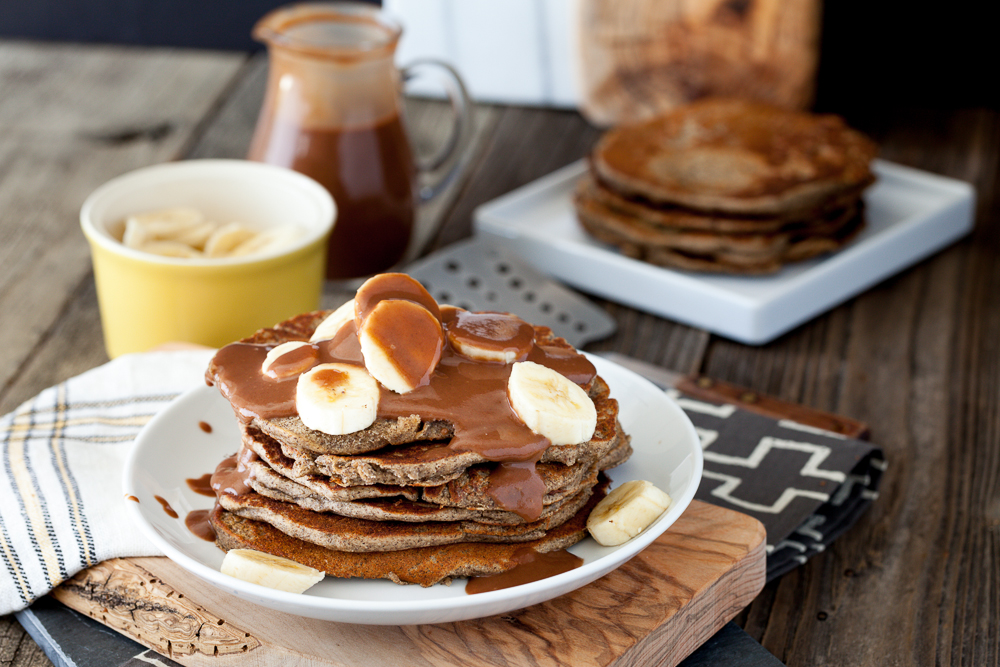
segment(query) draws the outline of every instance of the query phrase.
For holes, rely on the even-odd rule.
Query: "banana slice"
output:
[[[259,232],[230,251],[229,256],[236,257],[266,253],[290,245],[301,236],[301,230],[295,226],[287,225]]]
[[[174,207],[163,209],[159,209],[131,215],[126,220],[126,225],[131,222],[138,226],[144,227],[151,237],[159,239],[173,239],[181,232],[202,222],[204,218],[199,210],[188,207]]]
[[[362,367],[341,363],[319,364],[298,377],[296,389],[296,407],[302,421],[307,427],[332,435],[341,435],[362,430],[371,425],[376,419],[380,393],[377,381]]]
[[[261,368],[262,374],[273,379],[282,379],[303,373],[311,368],[316,364],[318,356],[318,350],[309,343],[301,341],[289,341],[278,345],[270,350],[267,354]]]
[[[204,247],[205,257],[216,258],[228,256],[234,249],[255,236],[256,232],[237,222],[232,222],[218,228],[206,241]]]
[[[524,360],[531,351],[534,343],[534,327],[517,316],[506,313],[457,311],[449,314],[442,307],[442,321],[447,321],[447,337],[453,348],[460,354],[468,358],[479,361],[506,363]]]
[[[211,221],[204,221],[179,231],[167,238],[185,244],[199,250],[203,249],[208,240],[215,231],[219,228],[219,224]]]
[[[126,220],[122,243],[127,247],[135,249],[140,249],[146,244],[155,240],[148,230],[147,226],[134,219],[130,218]]]
[[[358,333],[361,350],[367,371],[385,387],[402,395],[429,383],[431,375],[440,359],[444,343],[444,334],[438,317],[422,306],[406,299],[386,299],[378,302],[362,322]]]
[[[624,543],[639,534],[655,521],[672,503],[670,496],[646,480],[630,480],[613,490],[594,507],[587,520],[587,527],[593,538],[602,546],[616,546]]]
[[[248,582],[291,593],[301,594],[324,578],[323,572],[288,559],[270,554],[248,549],[232,549],[226,553],[221,568],[222,573]]]
[[[528,361],[513,364],[508,383],[508,398],[515,413],[533,432],[549,439],[553,445],[575,444],[585,442],[591,439],[596,428],[597,414],[593,401],[581,387],[559,373],[545,366]]]
[[[167,240],[163,240],[155,241],[148,241],[137,248],[140,251],[167,257],[186,258],[192,258],[202,256],[200,252],[185,244],[177,241]]]
[[[338,308],[319,324],[310,339],[310,342],[316,342],[322,340],[328,340],[334,338],[344,324],[355,320],[355,307],[354,300],[352,299],[343,304]]]

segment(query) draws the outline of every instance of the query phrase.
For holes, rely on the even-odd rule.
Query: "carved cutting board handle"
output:
[[[199,653],[212,656],[246,653],[261,646],[261,642],[251,634],[214,615],[132,561],[113,558],[81,572],[55,589],[51,594],[60,602],[115,629],[147,647],[171,658]]]

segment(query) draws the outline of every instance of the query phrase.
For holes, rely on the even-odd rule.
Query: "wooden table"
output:
[[[763,347],[749,347],[610,302],[598,301],[618,322],[617,334],[587,349],[612,350],[681,372],[700,372],[762,392],[866,421],[891,462],[874,507],[830,549],[768,586],[737,621],[787,665],[994,665],[1000,662],[1000,295],[1000,202],[996,197],[1000,151],[1000,112],[984,109],[921,110],[867,108],[848,119],[880,142],[886,159],[973,182],[978,192],[977,225],[969,238]],[[88,193],[109,178],[141,166],[183,157],[243,157],[261,100],[265,62],[229,53],[0,42],[0,303],[5,333],[0,352],[0,409],[4,414],[42,389],[106,361],[88,250],[78,226],[78,209]],[[474,155],[469,176],[423,215],[443,224],[429,246],[434,249],[470,235],[472,208],[585,155],[600,133],[573,112],[482,106],[478,110]],[[12,617],[0,619],[0,664],[34,667],[50,663]],[[446,128],[447,118],[437,103],[410,103],[410,124],[419,146],[428,149]],[[339,304],[331,290],[327,305]]]

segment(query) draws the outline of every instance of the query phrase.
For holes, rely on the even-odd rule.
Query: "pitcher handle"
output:
[[[417,169],[422,172],[432,172],[452,161],[451,167],[432,183],[422,185],[419,190],[420,200],[426,202],[440,194],[465,167],[466,161],[463,159],[472,136],[472,105],[464,84],[458,72],[445,62],[432,59],[418,59],[400,70],[404,82],[416,77],[416,69],[427,67],[438,68],[445,74],[442,80],[445,92],[450,104],[454,119],[453,128],[446,142],[438,152],[426,159],[417,159]]]

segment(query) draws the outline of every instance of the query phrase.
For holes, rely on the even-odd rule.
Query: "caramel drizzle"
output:
[[[417,414],[424,420],[443,420],[453,424],[454,436],[448,444],[428,451],[428,459],[440,458],[445,448],[460,452],[472,451],[499,465],[491,472],[489,493],[499,507],[517,513],[528,522],[541,515],[545,484],[534,467],[551,442],[527,428],[510,407],[505,393],[512,364],[474,361],[458,354],[446,343],[440,359],[427,384],[405,394],[397,394],[381,386],[378,419],[393,419]],[[260,372],[261,364],[273,345],[234,343],[221,349],[215,359],[216,374],[207,379],[216,383],[233,405],[238,417],[248,423],[255,417],[270,419],[295,415],[295,388],[297,376],[276,380],[268,378]],[[550,367],[580,385],[590,384],[596,374],[594,366],[576,351],[533,344],[526,359]],[[312,344],[317,354],[317,363],[341,362],[364,365],[354,323],[349,323],[332,339]]]

